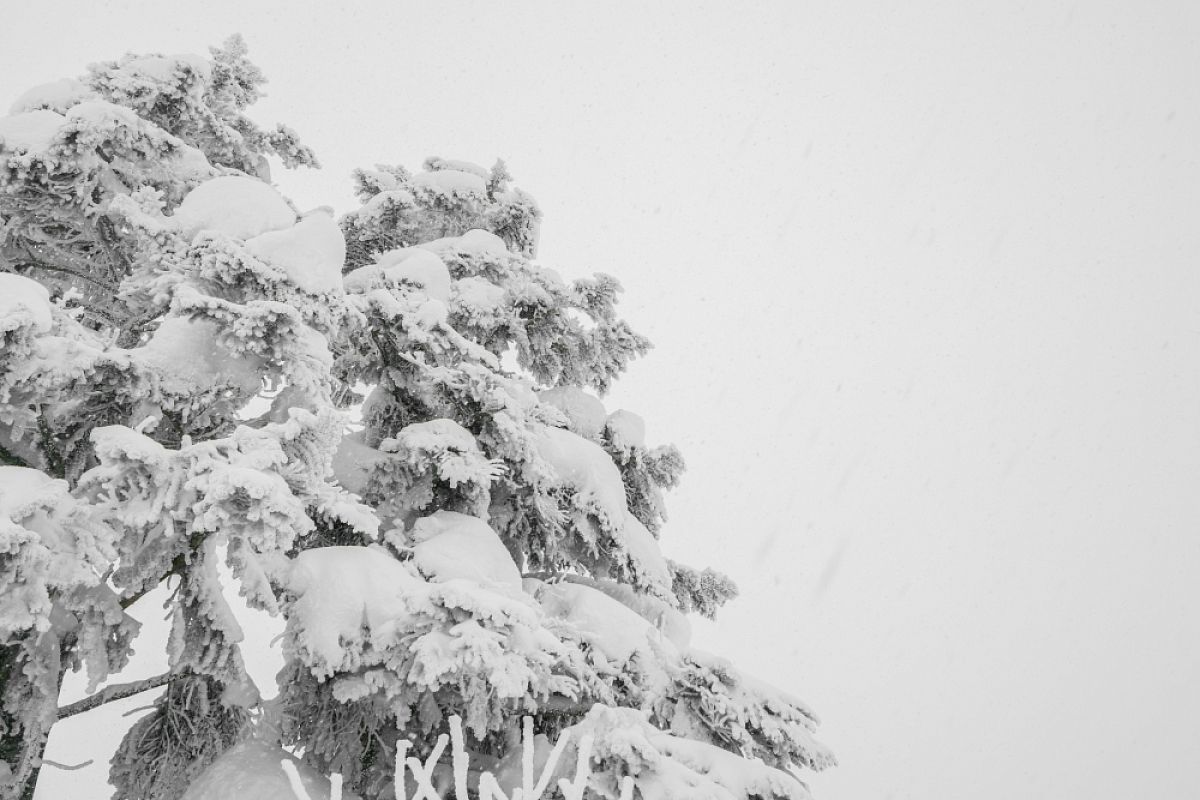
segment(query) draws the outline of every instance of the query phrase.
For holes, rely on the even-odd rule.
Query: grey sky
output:
[[[842,766],[812,780],[818,800],[1193,798],[1200,733],[1200,632],[1195,589],[1200,564],[1200,6],[1191,3],[350,3],[45,3],[13,16],[0,32],[0,100],[125,51],[195,52],[240,30],[272,82],[255,118],[292,124],[327,164],[320,174],[276,177],[299,204],[350,208],[348,169],[379,161],[417,166],[427,154],[489,163],[499,155],[546,211],[540,259],[568,275],[610,271],[626,284],[625,314],[658,344],[609,399],[646,416],[651,441],[676,441],[690,462],[663,544],[669,555],[729,570],[745,594],[700,641],[815,705]]]

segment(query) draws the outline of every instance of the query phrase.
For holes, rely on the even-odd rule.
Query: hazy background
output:
[[[1200,9],[1192,2],[635,3],[242,3],[7,3],[0,35],[0,110],[26,88],[130,51],[198,52],[240,30],[272,83],[254,118],[292,124],[326,164],[322,172],[275,177],[300,206],[352,207],[348,170],[382,161],[416,167],[429,154],[490,164],[499,155],[545,210],[540,260],[571,277],[606,270],[626,285],[625,315],[658,344],[608,400],[645,415],[651,442],[677,442],[690,463],[684,486],[671,497],[665,551],[690,563],[718,565],[739,580],[744,596],[698,636],[701,644],[807,699],[825,718],[821,738],[836,750],[842,766],[811,779],[817,800],[1195,799],[1200,738],[1200,628],[1195,584],[1200,573]]]

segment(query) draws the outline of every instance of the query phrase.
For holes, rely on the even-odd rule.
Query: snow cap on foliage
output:
[[[608,416],[606,426],[610,441],[618,451],[626,453],[632,449],[645,447],[645,423],[642,417],[624,409],[619,409]]]
[[[432,581],[462,579],[519,590],[522,580],[519,570],[494,530],[483,521],[474,516],[448,511],[439,511],[415,522],[409,535],[413,542],[412,549],[418,569]]]
[[[54,143],[60,129],[66,121],[63,115],[51,110],[41,109],[0,118],[0,151],[38,153],[43,153]]]
[[[298,800],[281,762],[288,761],[293,764],[309,800],[331,800],[330,780],[279,746],[259,738],[253,738],[237,744],[219,757],[194,780],[180,800]],[[342,800],[358,800],[358,795],[342,790]]]
[[[441,238],[422,243],[416,246],[436,253],[453,252],[472,255],[486,255],[494,257],[508,257],[513,255],[502,238],[491,232],[476,228],[468,231],[459,236]]]
[[[342,287],[342,272],[346,250],[345,240],[341,230],[328,211],[320,209],[304,216],[300,221],[288,228],[268,231],[245,241],[247,249],[261,259],[284,270],[295,285],[307,292],[316,294],[340,291]]]
[[[593,395],[576,386],[561,386],[538,392],[540,402],[553,406],[563,413],[568,422],[568,428],[576,434],[591,439],[597,438],[603,429],[607,418],[607,413],[602,401]]]
[[[243,176],[222,176],[208,181],[198,186],[186,195],[173,217],[180,231],[189,239],[202,230],[217,231],[236,239],[249,239],[267,232],[291,227],[296,220],[295,211],[274,188],[259,179]]]
[[[59,80],[45,83],[27,90],[15,100],[10,108],[9,113],[14,114],[42,109],[47,109],[60,113],[64,113],[73,106],[94,96],[92,90],[77,79],[64,78]]]
[[[544,610],[550,615],[566,622],[587,642],[611,661],[621,663],[628,661],[636,652],[649,650],[651,638],[658,635],[656,629],[645,619],[627,606],[592,587],[575,583],[562,582],[537,586],[536,595]]]
[[[171,394],[184,395],[221,385],[229,385],[250,396],[256,394],[262,381],[263,360],[253,355],[233,353],[219,341],[220,325],[210,320],[170,316],[162,321],[147,344],[129,351],[135,360],[156,378],[160,387]]]
[[[368,642],[380,649],[398,636],[410,614],[405,597],[423,582],[400,562],[380,549],[346,546],[311,549],[299,554],[292,563],[287,587],[296,598],[289,617],[289,625],[315,674],[331,675],[341,668],[353,668],[357,655]]]
[[[431,298],[443,302],[448,302],[450,294],[450,274],[444,261],[434,253],[421,248],[405,248],[384,253],[377,257],[376,264],[384,276],[392,281],[406,281],[420,288]]]
[[[609,455],[597,444],[567,430],[545,427],[539,433],[537,440],[538,453],[553,469],[561,482],[574,488],[582,506],[592,508],[616,525],[624,519],[626,511],[625,490],[619,471]]]
[[[333,476],[342,487],[361,496],[366,487],[369,476],[375,464],[390,457],[384,452],[365,444],[363,431],[357,431],[346,435],[341,439],[332,460]]]
[[[574,764],[579,742],[586,736],[591,740],[590,759],[593,769],[587,784],[597,796],[616,797],[620,778],[627,775],[633,777],[641,800],[811,800],[806,787],[790,774],[709,744],[675,736],[651,726],[644,712],[627,708],[617,708],[596,704],[581,722],[570,728],[572,744],[561,763]]]
[[[416,175],[413,179],[413,185],[419,189],[424,189],[437,194],[465,196],[476,196],[482,198],[486,196],[486,180],[478,175],[465,171],[450,169],[425,172]]]
[[[40,283],[26,277],[10,273],[0,272],[0,334],[22,328],[29,328],[40,333],[48,332],[52,325],[52,308],[48,290]]]

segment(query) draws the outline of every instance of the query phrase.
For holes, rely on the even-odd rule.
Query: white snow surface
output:
[[[626,511],[622,530],[623,538],[622,543],[636,566],[641,581],[656,587],[660,595],[670,597],[673,580],[671,571],[661,552],[658,542],[644,524],[630,512]]]
[[[616,448],[626,452],[635,447],[645,448],[645,423],[643,417],[624,409],[619,409],[608,416],[606,425],[611,441]]]
[[[48,291],[40,282],[22,276],[0,271],[0,333],[29,326],[38,332],[48,332],[52,326],[52,307]]]
[[[458,170],[448,169],[421,173],[415,176],[412,181],[414,186],[445,195],[476,196],[481,198],[486,196],[486,181],[478,175]]]
[[[186,317],[170,316],[163,320],[146,345],[130,350],[131,356],[159,378],[162,388],[170,393],[183,395],[225,384],[235,386],[244,394],[251,396],[256,395],[261,383],[261,370],[265,367],[261,359],[251,355],[236,355],[218,342],[219,324],[209,320],[192,320]]]
[[[537,599],[548,614],[565,621],[575,628],[583,640],[589,643],[609,660],[618,663],[626,663],[636,652],[649,650],[651,637],[657,636],[657,630],[645,619],[627,606],[592,587],[575,583],[561,582],[552,584],[543,584],[537,591]]]
[[[428,160],[431,171],[454,170],[471,174],[479,177],[484,180],[489,179],[491,174],[490,170],[473,162],[461,160],[436,157]]]
[[[287,585],[296,598],[289,621],[311,656],[310,663],[325,667],[325,674],[332,674],[344,660],[344,642],[362,642],[364,624],[370,631],[371,642],[385,644],[397,634],[410,615],[405,596],[418,590],[424,583],[397,560],[381,550],[367,547],[341,546],[311,549],[300,553],[292,563]]]
[[[131,109],[102,100],[96,99],[88,99],[74,106],[65,113],[66,118],[72,121],[81,122],[98,127],[115,127],[120,126],[135,129],[144,124],[140,117]]]
[[[357,431],[343,436],[332,459],[332,469],[334,477],[342,487],[361,496],[364,490],[371,470],[375,463],[390,458],[389,454],[380,451],[365,444],[363,431]]]
[[[280,763],[286,759],[295,766],[309,800],[331,800],[330,780],[277,745],[263,739],[253,738],[236,745],[207,767],[193,782],[180,800],[298,800]],[[358,800],[358,796],[343,789],[342,800]]]
[[[567,418],[570,430],[579,435],[591,439],[597,439],[609,418],[602,401],[593,395],[576,386],[562,386],[538,392],[540,402],[553,406],[562,412]]]
[[[434,514],[417,520],[408,535],[414,542],[412,548],[415,562],[423,575],[436,582],[458,579],[466,579],[490,585],[520,590],[522,585],[521,575],[511,556],[494,530],[481,519],[457,512],[439,511]]]
[[[447,266],[439,256],[425,249],[414,247],[390,251],[382,254],[377,258],[376,263],[383,275],[391,281],[406,281],[419,287],[432,299],[447,303],[450,297],[451,278]]]
[[[574,487],[582,504],[595,508],[608,518],[611,525],[620,525],[627,512],[624,486],[618,469],[608,454],[598,445],[573,432],[557,428],[544,427],[537,437],[538,452],[554,470],[561,482]]]
[[[52,145],[59,130],[65,121],[65,117],[55,111],[44,109],[9,115],[0,119],[0,149],[11,151],[25,151],[31,153],[43,153]]]
[[[305,291],[314,294],[338,292],[342,290],[342,267],[345,261],[346,247],[343,233],[328,211],[321,209],[306,215],[297,223],[285,229],[268,231],[246,241],[246,248],[259,258],[284,270],[296,286]]]
[[[169,56],[146,55],[133,59],[122,66],[123,71],[163,83],[173,84],[177,82],[183,69],[189,68],[199,74],[203,82],[207,82],[211,75],[211,66],[207,59],[195,54],[178,54]]]
[[[507,292],[504,288],[484,278],[476,276],[472,276],[458,280],[454,283],[453,290],[456,304],[463,309],[467,309],[479,316],[493,315],[503,307]]]
[[[508,256],[512,255],[504,241],[498,236],[492,232],[480,229],[472,229],[461,235],[453,237],[444,237],[419,244],[418,247],[439,253],[452,251],[456,252],[479,255]]]
[[[63,114],[71,107],[82,101],[94,97],[91,89],[77,79],[63,78],[36,86],[21,94],[10,108],[9,113],[14,114],[42,109],[49,109]]]
[[[223,176],[204,182],[188,193],[176,211],[173,218],[180,231],[189,239],[202,230],[215,230],[236,239],[249,239],[267,232],[289,228],[296,222],[296,215],[292,208],[276,190],[264,182],[255,178],[240,176]]]

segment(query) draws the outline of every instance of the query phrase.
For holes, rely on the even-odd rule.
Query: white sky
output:
[[[490,163],[498,155],[545,209],[541,261],[569,275],[606,270],[626,284],[625,315],[658,344],[610,399],[646,416],[651,440],[677,442],[691,465],[664,539],[668,554],[733,573],[745,596],[700,635],[705,645],[804,697],[820,711],[842,766],[811,780],[818,800],[1193,799],[1200,738],[1200,622],[1196,608],[1200,529],[1200,6],[1190,3],[490,3],[243,3],[38,3],[0,29],[0,100],[125,51],[196,52],[240,30],[272,82],[255,118],[292,124],[327,164],[322,173],[276,178],[299,204],[351,208],[347,171],[379,161],[417,166],[427,154]]]

